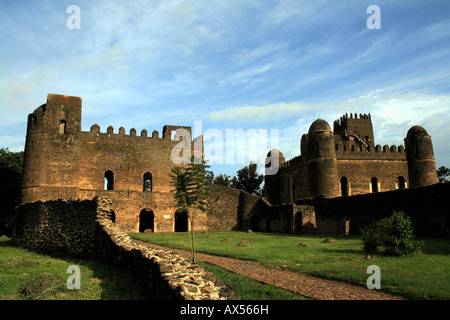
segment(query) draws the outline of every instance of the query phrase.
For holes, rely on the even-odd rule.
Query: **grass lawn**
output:
[[[12,244],[9,238],[2,236],[0,240],[0,300],[42,299],[47,300],[143,300],[148,298],[130,276],[119,269],[94,261],[70,257],[60,254],[47,253],[41,254],[18,247]],[[66,283],[72,273],[66,273],[67,268],[72,265],[80,267],[81,289],[68,290]],[[23,288],[27,288],[28,295],[18,294]],[[44,283],[46,287],[41,287]]]
[[[414,299],[450,299],[450,239],[420,238],[425,241],[422,252],[414,256],[400,258],[380,255],[375,255],[368,259],[362,248],[362,243],[359,236],[331,235],[301,235],[262,233],[252,233],[233,231],[224,232],[196,232],[196,250],[200,252],[256,261],[268,267],[280,267],[295,271],[300,271],[314,276],[345,281],[356,285],[365,286],[368,277],[367,268],[371,265],[377,265],[381,272],[381,290]],[[134,238],[176,248],[189,249],[189,245],[187,233],[178,233],[144,234],[129,234]],[[238,247],[238,243],[245,240],[250,243],[251,247]],[[322,242],[328,238],[333,238],[337,242],[327,243]]]

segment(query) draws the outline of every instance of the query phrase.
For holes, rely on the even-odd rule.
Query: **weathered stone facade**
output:
[[[426,130],[419,126],[414,126],[409,130],[405,139],[405,146],[386,146],[375,145],[371,119],[371,115],[346,115],[335,121],[333,131],[326,121],[318,119],[310,126],[308,134],[303,135],[300,142],[300,155],[287,161],[279,150],[271,150],[268,155],[269,160],[278,158],[279,169],[277,174],[273,175],[266,174],[265,196],[272,204],[285,203],[293,203],[305,199],[313,199],[318,196],[330,198],[355,195],[414,187],[421,187],[438,183],[436,168],[431,139]],[[269,161],[268,168],[272,165]]]
[[[170,190],[170,170],[177,165],[172,162],[172,152],[179,154],[182,148],[190,145],[192,154],[204,151],[201,136],[191,141],[176,141],[171,134],[175,131],[183,129],[190,133],[190,127],[164,125],[162,137],[155,130],[149,138],[146,130],[142,130],[141,135],[137,137],[135,129],[131,129],[129,135],[125,135],[125,130],[122,126],[116,134],[111,126],[103,134],[95,123],[89,132],[81,131],[82,98],[49,94],[46,103],[29,115],[25,148],[22,194],[22,203],[61,199],[91,199],[97,196],[107,196],[112,200],[115,220],[122,229],[129,232],[143,231],[147,229],[160,232],[175,231],[176,210]],[[199,221],[198,225],[201,230],[203,224]]]

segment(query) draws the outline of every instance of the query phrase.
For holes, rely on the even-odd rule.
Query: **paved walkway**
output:
[[[235,273],[260,282],[278,287],[294,293],[302,297],[318,300],[405,300],[401,297],[392,295],[376,290],[370,290],[364,287],[352,285],[342,282],[322,279],[309,276],[301,273],[274,269],[265,267],[255,262],[211,255],[200,253],[196,253],[197,260],[216,265]],[[165,247],[150,243],[135,240],[136,243],[158,249],[165,249],[186,257],[191,258],[191,254],[189,251],[176,249]]]

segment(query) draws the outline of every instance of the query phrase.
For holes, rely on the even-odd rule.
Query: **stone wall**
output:
[[[359,234],[362,228],[375,221],[391,215],[393,211],[403,211],[411,218],[416,235],[427,236],[446,237],[450,237],[450,208],[448,205],[448,196],[450,193],[450,183],[440,183],[425,187],[412,188],[354,196],[348,197],[341,197],[329,199],[319,198],[314,200],[317,229],[316,231],[320,233],[344,233]]]
[[[65,252],[79,256],[95,258],[117,266],[134,275],[138,283],[149,292],[149,299],[164,300],[225,300],[234,298],[234,293],[211,273],[205,272],[202,267],[181,256],[170,251],[153,249],[136,243],[124,232],[117,227],[109,218],[112,214],[111,203],[108,198],[96,198],[92,200],[79,201],[75,200],[60,200],[25,204],[17,207],[15,225],[12,239],[14,243],[30,249],[47,250]]]

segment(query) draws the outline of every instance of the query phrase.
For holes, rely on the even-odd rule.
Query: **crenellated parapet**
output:
[[[105,133],[102,133],[99,125],[97,124],[93,124],[95,125],[92,125],[89,132],[82,132],[85,133],[89,133],[90,136],[95,137],[126,137],[124,136],[131,137],[135,137],[155,139],[161,139],[159,136],[159,132],[156,130],[153,131],[151,137],[148,136],[148,131],[145,129],[141,130],[140,136],[137,136],[137,132],[135,128],[131,128],[128,135],[127,136],[126,131],[124,127],[120,127],[118,133],[114,133],[114,127],[109,125]]]

